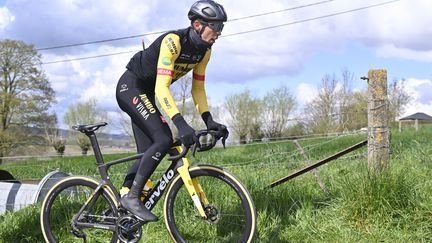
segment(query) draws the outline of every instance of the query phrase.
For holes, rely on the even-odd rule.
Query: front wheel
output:
[[[169,188],[166,197],[164,206],[165,222],[171,237],[176,242],[251,242],[255,233],[256,225],[256,212],[254,204],[251,197],[245,188],[236,177],[218,167],[207,165],[203,165],[190,168],[190,173],[192,180],[197,181],[201,187],[205,195],[207,200],[201,198],[201,202],[208,218],[203,219],[198,213],[191,198],[182,181],[179,175],[174,179]]]
[[[60,181],[50,189],[42,203],[41,214],[41,228],[46,242],[86,242],[118,242],[117,232],[106,230],[107,226],[115,225],[118,214],[115,197],[112,192],[105,189],[101,189],[97,192],[94,191],[98,186],[98,182],[93,179],[86,177],[77,176],[73,177],[68,177]],[[87,226],[83,227],[80,225],[97,225],[92,227]]]

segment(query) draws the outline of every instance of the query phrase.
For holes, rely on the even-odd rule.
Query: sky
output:
[[[432,0],[398,1],[382,0],[335,0],[331,1],[317,0],[298,1],[294,0],[238,0],[234,1],[220,0],[228,15],[228,20],[221,36],[213,46],[212,56],[206,71],[206,88],[210,106],[221,106],[226,97],[248,89],[256,97],[263,97],[268,91],[286,85],[296,97],[300,107],[313,99],[317,95],[322,76],[329,74],[340,76],[341,70],[345,68],[354,74],[353,89],[367,89],[366,81],[359,79],[371,69],[384,68],[388,73],[388,81],[406,79],[405,88],[413,98],[402,116],[422,111],[432,116],[432,6]],[[157,38],[159,34],[148,34],[188,27],[187,12],[194,1],[157,0],[95,0],[91,1],[79,0],[0,0],[0,39],[15,39],[34,45],[36,49],[142,35],[146,35],[114,41],[45,50],[41,50],[43,68],[56,93],[57,103],[51,108],[57,113],[61,127],[66,128],[63,122],[64,113],[70,105],[93,98],[97,100],[100,108],[106,110],[115,118],[118,112],[115,96],[115,87],[127,63],[134,53],[142,48],[142,40],[148,45]],[[123,52],[123,54],[71,61],[71,59],[103,55]]]

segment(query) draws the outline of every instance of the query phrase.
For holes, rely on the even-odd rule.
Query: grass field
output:
[[[378,176],[370,174],[367,169],[366,147],[358,150],[318,168],[318,172],[329,192],[323,192],[312,175],[308,173],[271,189],[264,189],[271,182],[287,175],[304,166],[303,158],[298,154],[292,141],[280,141],[228,147],[224,150],[219,148],[203,153],[198,153],[195,159],[191,158],[194,163],[213,164],[221,166],[238,176],[249,190],[255,202],[258,215],[258,226],[255,242],[432,242],[432,158],[432,128],[424,127],[418,132],[408,129],[400,133],[393,130],[391,138],[392,155],[388,172]],[[90,156],[85,157],[67,157],[48,160],[34,160],[1,166],[0,168],[10,172],[19,179],[39,179],[57,168],[68,173],[93,176],[97,174],[94,159]],[[39,205],[34,205],[17,212],[0,215],[0,242],[43,242],[39,221]],[[299,140],[312,160],[321,159],[365,139],[366,134],[327,138]],[[169,237],[162,218],[161,221],[143,226],[143,242],[169,242]],[[110,169],[111,177],[117,186],[121,183],[129,164],[121,164]],[[168,165],[168,161],[163,161],[154,175],[160,175],[164,167]],[[104,156],[106,160],[120,158],[126,154]],[[161,202],[154,210],[155,214],[162,216]]]

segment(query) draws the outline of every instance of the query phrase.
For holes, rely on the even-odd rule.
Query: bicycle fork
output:
[[[201,217],[206,219],[207,217],[203,205],[205,206],[209,204],[208,200],[197,178],[192,179],[189,172],[189,168],[190,164],[187,158],[183,157],[182,159],[183,165],[177,168],[177,170],[188,192],[192,199],[197,210]],[[178,146],[176,148],[180,154],[182,151],[182,147]]]

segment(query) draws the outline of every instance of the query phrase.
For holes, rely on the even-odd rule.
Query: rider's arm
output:
[[[193,72],[192,91],[191,91],[194,102],[196,107],[200,114],[201,114],[209,110],[205,88],[205,70],[211,54],[211,49],[209,49],[206,53],[203,59],[194,67]]]
[[[171,84],[174,71],[174,65],[175,61],[179,55],[181,46],[180,45],[180,39],[178,35],[173,34],[169,34],[165,36],[161,43],[159,57],[157,65],[157,73],[156,80],[155,93],[160,104],[169,117],[172,118],[175,114],[179,113],[179,109],[177,107],[169,88]]]

